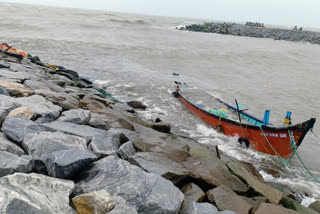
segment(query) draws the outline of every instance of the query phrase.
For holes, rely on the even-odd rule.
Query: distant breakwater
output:
[[[232,23],[222,23],[206,22],[203,24],[195,24],[183,27],[176,28],[180,30],[185,30],[197,32],[202,32],[224,34],[229,35],[250,37],[263,38],[271,38],[275,40],[284,40],[298,42],[308,42],[314,44],[320,44],[320,33],[318,32],[307,31],[292,29],[294,30],[277,28],[261,27]]]

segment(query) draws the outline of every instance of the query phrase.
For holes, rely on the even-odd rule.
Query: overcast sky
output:
[[[185,17],[210,19],[228,21],[244,22],[247,21],[262,22],[266,24],[274,24],[292,26],[296,25],[300,26],[309,27],[320,28],[320,0],[0,0],[6,2],[13,2],[31,4],[37,4],[78,8],[93,9],[111,11],[147,14],[156,15]]]

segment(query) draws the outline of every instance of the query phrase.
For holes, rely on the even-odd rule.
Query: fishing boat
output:
[[[266,111],[264,120],[261,120],[243,111],[239,110],[238,103],[236,107],[225,102],[218,98],[213,98],[234,113],[238,115],[238,120],[227,118],[222,114],[218,114],[217,112],[204,109],[202,105],[193,103],[184,96],[178,85],[176,91],[172,93],[178,99],[192,112],[219,131],[228,136],[238,136],[238,142],[242,143],[243,141],[249,147],[259,152],[277,156],[288,160],[291,156],[301,144],[304,138],[310,129],[312,129],[315,123],[316,119],[312,118],[304,122],[298,124],[292,125],[290,123],[286,125],[276,126],[268,123],[268,118],[271,111]],[[290,112],[285,119],[290,120]],[[246,120],[246,123],[242,122],[241,118]]]

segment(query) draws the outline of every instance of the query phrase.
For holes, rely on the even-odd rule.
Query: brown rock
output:
[[[266,203],[268,200],[266,198],[262,197],[258,197],[248,198],[243,196],[241,197],[245,200],[253,207],[252,212],[253,213],[255,213],[258,209],[262,203]]]
[[[11,111],[10,112],[7,117],[6,119],[12,116],[20,116],[28,119],[31,120],[35,119],[35,118],[37,115],[34,111],[29,108],[25,107],[21,107],[17,108]]]
[[[0,86],[1,86],[7,90],[11,96],[16,97],[24,97],[33,95],[34,93],[30,88],[22,84],[18,83],[3,81],[0,80]]]
[[[233,173],[242,179],[246,181],[251,188],[265,197],[271,202],[274,204],[278,204],[281,199],[283,195],[281,192],[274,188],[265,184],[265,183],[260,181],[257,177],[251,174],[246,168],[247,167],[242,166],[241,163],[235,162],[226,162],[227,165],[231,171]]]
[[[318,212],[319,214],[320,212],[320,201],[316,201],[312,203],[311,203],[308,208],[312,209],[313,210]]]
[[[94,127],[106,130],[108,130],[111,128],[122,128],[130,130],[135,130],[134,126],[127,120],[121,116],[116,113],[114,114],[109,112],[106,112],[102,113],[91,113],[91,118],[89,122],[89,125]]]
[[[212,155],[210,156],[202,156],[204,157],[194,156],[190,157],[187,161],[183,162],[183,165],[191,172],[191,176],[197,179],[203,180],[208,184],[214,186],[218,186],[223,185],[227,186],[233,190],[237,192],[246,192],[249,188],[237,177],[230,173],[224,162],[217,158],[215,154],[213,153],[210,154],[209,152],[206,152],[206,155]],[[189,150],[192,151],[193,149]],[[199,151],[200,149],[196,150]]]
[[[131,107],[135,109],[140,109],[144,110],[148,107],[147,106],[138,101],[131,101],[126,103]]]
[[[185,201],[190,201],[201,202],[205,198],[205,194],[200,187],[193,183],[189,183],[185,185],[184,185],[181,190],[184,194],[185,196]]]
[[[219,210],[230,210],[235,212],[238,214],[249,214],[252,209],[252,206],[245,200],[240,196],[233,192],[229,187],[223,185],[218,187],[207,192],[207,196],[210,202],[214,204]]]
[[[99,190],[101,191],[97,191],[85,194],[80,195],[73,198],[72,201],[76,207],[78,213],[81,214],[104,214],[108,212],[114,208],[116,204],[116,200],[112,198],[108,192],[104,190]]]
[[[267,203],[262,203],[258,209],[255,213],[256,214],[297,214],[299,213],[292,210],[284,208],[284,207],[271,204]]]
[[[89,110],[93,113],[105,113],[109,111],[111,109],[106,106],[108,106],[107,103],[103,103],[99,101],[98,101],[90,96],[86,95],[80,100],[79,107],[84,109]]]
[[[153,123],[155,124],[151,124],[151,128],[160,132],[166,133],[170,133],[171,127],[171,125],[167,123]]]

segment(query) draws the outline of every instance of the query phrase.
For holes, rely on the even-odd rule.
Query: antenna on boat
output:
[[[239,107],[237,100],[235,98],[235,101],[237,109],[238,116],[239,118],[240,126],[242,133],[242,137],[244,137],[244,133],[242,127],[241,119]]]

